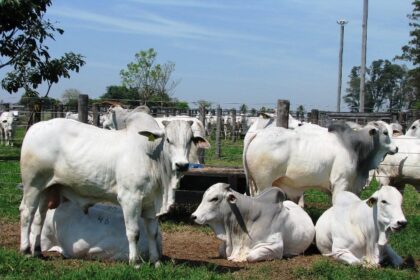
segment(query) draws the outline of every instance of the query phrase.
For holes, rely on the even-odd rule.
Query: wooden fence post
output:
[[[311,123],[316,124],[318,125],[319,123],[319,110],[313,109],[311,111]]]
[[[64,106],[63,104],[59,104],[58,109],[58,118],[63,118],[64,116]]]
[[[89,99],[88,95],[82,94],[80,94],[78,100],[78,118],[80,122],[87,123],[88,121],[88,99]]]
[[[288,128],[289,114],[290,102],[287,100],[278,100],[277,103],[277,116],[276,125],[277,127],[281,127]]]
[[[93,104],[92,109],[93,125],[99,127],[100,123],[99,116],[100,118],[99,112],[99,108],[98,104]]]
[[[232,142],[236,142],[236,109],[232,109],[231,114],[232,112],[231,130],[231,134],[232,132],[231,138]]]
[[[218,158],[218,160],[221,156],[221,136],[220,138],[221,130],[222,114],[222,110],[219,105],[216,111],[216,145],[215,150],[216,158]]]
[[[204,164],[205,162],[205,150],[200,148],[199,150],[198,148],[198,155],[199,163]],[[202,122],[203,126],[204,128],[205,126],[205,121],[206,123],[205,114],[206,111],[204,106],[200,106],[200,121]]]

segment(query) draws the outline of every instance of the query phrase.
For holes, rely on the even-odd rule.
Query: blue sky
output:
[[[85,56],[86,64],[79,73],[73,73],[71,79],[63,79],[51,89],[51,96],[59,98],[66,89],[74,88],[95,98],[105,93],[107,86],[121,84],[119,72],[133,61],[136,52],[153,47],[158,52],[157,63],[172,61],[177,65],[173,77],[182,80],[172,96],[191,103],[201,99],[207,100],[226,108],[236,107],[244,103],[251,107],[259,108],[263,106],[273,107],[277,99],[290,99],[292,110],[301,104],[307,109],[335,110],[338,73],[339,28],[336,20],[343,18],[349,21],[345,28],[343,67],[343,95],[347,85],[348,75],[352,67],[361,64],[362,0],[322,0],[234,1],[156,0],[82,0],[64,1],[54,1],[46,16],[66,31],[49,44],[52,56],[58,56],[69,51],[77,52]],[[369,0],[367,66],[375,59],[392,59],[409,40],[409,29],[407,15],[412,12],[411,0]],[[20,95],[10,95],[0,88],[0,98],[4,101],[17,101]]]

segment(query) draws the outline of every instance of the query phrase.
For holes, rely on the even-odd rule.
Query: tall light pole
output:
[[[342,70],[343,52],[344,32],[344,26],[349,22],[343,19],[341,19],[336,22],[340,25],[340,41],[339,60],[338,79],[337,99],[337,107],[336,111],[339,112],[340,112],[341,101],[341,97],[342,77]]]
[[[359,108],[359,112],[364,112],[365,106],[365,84],[366,62],[366,57],[367,35],[367,31],[368,9],[368,0],[364,0],[363,11],[362,32],[362,49],[361,60],[360,81],[360,93]]]

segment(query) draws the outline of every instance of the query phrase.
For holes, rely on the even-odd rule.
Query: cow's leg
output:
[[[389,258],[390,261],[392,265],[396,267],[399,267],[403,264],[403,260],[388,244],[384,246],[385,252],[385,253]]]
[[[20,251],[25,254],[29,254],[31,245],[30,242],[30,235],[31,225],[34,219],[35,214],[38,208],[40,197],[40,191],[34,187],[30,187],[24,190],[24,194],[19,208],[20,212],[21,236]]]
[[[141,199],[133,197],[131,193],[124,194],[118,195],[118,199],[122,209],[124,217],[126,232],[127,237],[129,245],[129,265],[136,265],[138,259],[138,255],[137,244],[139,240],[139,236],[140,232],[139,227],[139,219],[141,215],[141,205],[142,207]]]
[[[350,264],[362,264],[362,260],[356,257],[350,250],[346,249],[346,245],[342,246],[342,244],[346,244],[346,242],[341,242],[341,240],[336,238],[333,241],[333,243],[331,253],[324,255],[331,256],[340,261]]]
[[[247,256],[247,262],[255,262],[264,260],[279,259],[283,258],[283,250],[284,248],[282,239],[280,233],[279,233],[268,236],[268,240],[264,242],[264,241],[260,243],[253,247]]]
[[[157,242],[158,236],[158,230],[159,230],[158,226],[158,222],[157,218],[144,218],[147,235],[149,248],[149,260],[150,262],[155,264],[156,267],[161,265],[160,264],[159,259],[160,259],[161,253]]]
[[[32,255],[35,256],[40,256],[41,254],[41,242],[40,244],[41,234],[42,228],[45,220],[47,209],[48,211],[48,200],[45,191],[44,191],[40,193],[39,199],[38,208],[35,214],[31,227],[31,234],[32,238],[31,243],[31,247]]]

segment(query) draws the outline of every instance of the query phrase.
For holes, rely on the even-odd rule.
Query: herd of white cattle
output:
[[[258,117],[249,127],[244,142],[243,160],[250,196],[241,194],[222,183],[215,184],[206,191],[201,203],[191,217],[196,223],[209,225],[222,243],[219,249],[220,255],[234,262],[270,260],[302,254],[314,241],[322,254],[352,264],[377,266],[387,257],[394,266],[401,266],[403,260],[388,244],[388,235],[403,228],[407,223],[402,210],[402,195],[392,185],[403,187],[406,183],[420,186],[420,120],[414,122],[404,136],[398,127],[380,121],[372,122],[363,127],[349,123],[335,123],[327,128],[289,118],[289,129],[276,127],[273,116]],[[66,257],[128,260],[130,264],[138,265],[140,259],[159,265],[162,254],[162,239],[158,217],[168,212],[174,203],[175,191],[181,178],[192,163],[198,163],[199,149],[208,149],[210,145],[206,138],[206,128],[197,118],[189,117],[153,118],[145,107],[129,111],[116,107],[101,119],[104,129],[70,119],[55,119],[34,124],[28,131],[23,141],[20,158],[23,193],[20,209],[21,221],[21,252],[38,256],[43,251],[57,251]],[[316,188],[332,194],[332,207],[322,214],[315,226],[303,207],[303,192],[309,188]],[[373,175],[382,187],[366,200],[359,200],[360,192]]]

